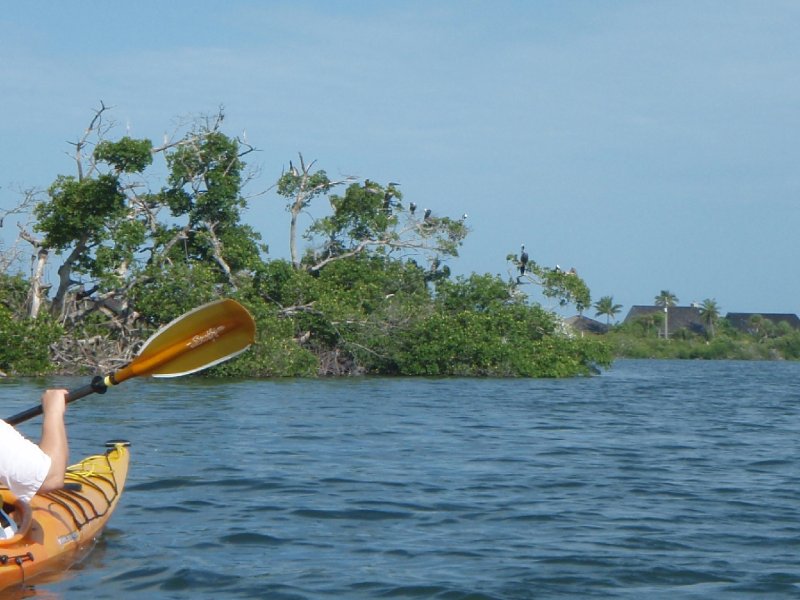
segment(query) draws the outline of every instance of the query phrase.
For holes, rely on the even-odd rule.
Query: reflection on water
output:
[[[38,576],[32,581],[24,584],[15,589],[0,591],[0,598],[40,598],[44,600],[62,600],[62,595],[51,588],[62,587],[71,580],[79,576],[82,570],[92,570],[103,569],[105,565],[104,561],[107,553],[107,538],[113,538],[115,534],[114,530],[109,528],[102,537],[95,541],[95,543],[86,545],[61,566],[55,565],[53,571]]]

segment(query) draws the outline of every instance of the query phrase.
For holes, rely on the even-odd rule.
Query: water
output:
[[[80,598],[273,598],[277,599],[366,598],[509,599],[546,598],[800,598],[800,451],[800,363],[621,361],[601,377],[569,380],[382,379],[214,382],[194,379],[130,381],[102,396],[89,397],[70,407],[69,422],[73,458],[99,451],[105,438],[130,438],[133,460],[127,490],[103,538],[83,564],[56,581],[37,585],[25,593],[57,600]],[[50,380],[0,383],[6,417],[30,406]],[[39,422],[24,424],[25,432],[37,436]]]

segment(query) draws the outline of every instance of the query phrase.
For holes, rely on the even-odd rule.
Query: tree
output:
[[[507,283],[503,282],[499,277],[487,274],[483,275],[472,274],[468,277],[458,276],[455,281],[443,280],[436,284],[436,302],[444,311],[455,313],[464,311],[485,313],[489,313],[507,305],[521,303],[522,299],[519,295],[514,294]]]
[[[169,223],[157,224],[153,228],[156,241],[153,251],[163,250],[161,256],[154,257],[156,261],[210,263],[216,265],[219,278],[233,290],[237,289],[236,274],[252,272],[260,261],[260,251],[265,249],[259,242],[262,237],[249,226],[241,223],[242,212],[248,205],[241,192],[245,182],[243,156],[253,150],[250,146],[242,147],[240,140],[228,137],[219,130],[222,120],[221,116],[215,121],[204,124],[189,134],[185,142],[175,147],[166,157],[170,172],[168,184],[153,200],[168,207],[172,218]],[[180,218],[182,223],[173,223]]]
[[[130,218],[135,211],[135,193],[129,201],[123,176],[141,172],[152,163],[153,144],[146,140],[134,140],[126,136],[114,144],[103,139],[111,127],[103,120],[108,107],[101,103],[81,138],[75,144],[76,175],[59,175],[48,190],[48,199],[37,204],[33,211],[36,218],[34,231],[44,234],[44,238],[40,240],[27,233],[26,238],[38,249],[40,263],[46,262],[50,251],[67,255],[58,269],[59,281],[51,307],[53,315],[60,319],[64,317],[67,294],[82,282],[75,277],[87,276],[96,282],[93,291],[108,284],[126,270],[136,248],[143,240],[143,233],[138,222]],[[34,283],[40,295],[42,287],[35,279]]]
[[[466,215],[458,220],[445,216],[436,216],[427,208],[420,217],[410,205],[408,212],[402,204],[403,196],[395,182],[383,186],[367,179],[362,184],[354,183],[348,186],[343,196],[333,195],[329,198],[333,214],[318,220],[306,232],[306,238],[315,245],[304,256],[303,263],[310,272],[318,272],[331,262],[369,252],[385,255],[402,252],[406,255],[410,252],[428,259],[433,273],[441,267],[441,257],[455,257],[468,232],[465,222]]]
[[[712,339],[715,335],[715,330],[720,314],[720,310],[715,300],[711,299],[705,299],[702,304],[700,310],[700,315],[704,323],[708,328]]]
[[[675,295],[667,290],[662,290],[659,295],[655,296],[655,305],[662,307],[669,307],[676,306],[679,300]]]
[[[5,373],[18,373],[27,375],[47,373],[53,369],[53,363],[50,358],[50,347],[57,342],[63,333],[62,329],[52,321],[46,313],[35,319],[27,318],[23,313],[29,284],[19,275],[8,275],[0,272],[0,378]]]
[[[307,164],[300,153],[299,168],[290,161],[289,170],[283,173],[277,183],[277,194],[287,199],[287,209],[291,214],[289,238],[291,262],[295,269],[305,268],[311,272],[318,272],[329,263],[368,252],[390,253],[410,250],[426,257],[432,266],[432,272],[439,276],[442,256],[457,256],[457,250],[468,232],[465,222],[466,215],[459,220],[431,215],[433,211],[427,210],[421,216],[416,214],[415,205],[411,203],[407,212],[403,204],[399,184],[391,182],[384,186],[366,178],[361,185],[351,176],[332,182],[324,170],[313,171],[314,161]],[[299,215],[310,207],[312,200],[329,193],[336,187],[350,182],[344,195],[329,195],[332,214],[315,220],[303,237],[313,244],[301,259],[299,249],[297,228]]]
[[[616,316],[622,310],[622,305],[614,303],[612,296],[604,296],[593,305],[596,310],[596,316],[601,316],[605,315],[607,318],[607,324],[610,324],[610,319]]]
[[[312,171],[315,161],[306,164],[302,155],[299,153],[300,170],[290,161],[288,171],[282,174],[277,183],[277,193],[287,199],[287,209],[291,214],[289,239],[291,263],[296,270],[301,268],[300,258],[297,245],[297,223],[299,215],[310,206],[312,200],[316,197],[327,193],[334,187],[353,180],[352,176],[340,181],[331,181],[324,170]]]
[[[513,266],[513,271],[519,271],[519,275],[511,276],[518,286],[524,283],[532,283],[540,287],[545,297],[556,299],[561,307],[574,304],[580,314],[591,305],[591,294],[588,286],[574,269],[564,272],[560,267],[552,268],[543,267],[530,258],[523,248],[525,260],[515,254],[508,254],[506,258]]]
[[[768,338],[768,327],[767,325],[768,321],[761,314],[754,314],[749,317],[748,322],[748,332],[758,340],[762,340]]]
[[[228,374],[261,376],[358,373],[532,376],[565,376],[588,373],[611,360],[608,347],[598,340],[586,341],[565,334],[555,314],[527,301],[517,282],[490,275],[451,278],[445,260],[456,255],[468,232],[465,215],[457,220],[405,202],[398,184],[346,179],[335,183],[300,156],[299,168],[291,163],[277,185],[290,213],[290,260],[263,260],[259,234],[241,220],[248,201],[242,192],[249,180],[244,159],[254,148],[222,132],[223,113],[193,123],[189,129],[158,146],[145,139],[113,138],[102,103],[82,137],[75,144],[75,174],[57,176],[45,194],[35,194],[34,221],[25,239],[38,251],[39,263],[32,276],[40,285],[14,277],[0,280],[0,340],[7,350],[0,353],[0,367],[39,373],[55,361],[62,372],[111,371],[127,361],[153,329],[202,303],[229,294],[248,305],[258,322],[258,340],[243,361],[221,367]],[[537,267],[529,274],[542,285],[545,295],[584,308],[590,305],[589,289],[576,273]],[[301,235],[297,218],[322,196],[328,196],[330,213],[318,219]],[[59,279],[51,302],[44,279],[46,262],[60,256]],[[36,295],[43,308],[39,319],[22,319],[26,295]],[[167,169],[159,185],[151,172],[157,158]],[[298,234],[310,243],[303,252],[298,247]],[[331,193],[338,184],[350,183],[339,195]]]
[[[34,247],[37,258],[29,286],[29,316],[37,316],[40,306],[49,306],[51,315],[70,331],[53,351],[79,365],[83,356],[127,361],[138,343],[154,328],[203,302],[236,292],[262,264],[260,234],[240,220],[248,200],[241,194],[250,177],[243,159],[255,148],[222,132],[223,112],[193,121],[186,129],[157,146],[149,140],[112,136],[113,124],[106,121],[108,108],[102,102],[81,137],[74,144],[75,173],[58,175],[45,194],[28,193],[26,199],[36,198],[31,212],[36,220],[20,236]],[[59,256],[58,281],[51,298],[44,280],[45,266],[54,255]],[[161,186],[154,188],[149,170],[157,156],[165,160],[168,175]],[[90,368],[106,370],[110,365],[95,363]]]
[[[60,320],[80,321],[85,315],[101,309],[132,320],[138,313],[129,307],[133,287],[139,299],[161,284],[173,287],[176,265],[215,265],[213,269],[203,271],[203,276],[235,292],[239,273],[251,272],[260,261],[260,235],[240,220],[247,202],[240,193],[247,180],[242,157],[254,149],[220,132],[224,113],[197,120],[184,135],[157,147],[149,140],[125,136],[115,141],[110,139],[111,125],[105,122],[106,105],[100,104],[82,137],[74,143],[76,175],[59,175],[49,189],[46,198],[34,207],[34,231],[44,235],[39,239],[28,233],[26,239],[38,249],[41,273],[50,251],[65,256],[58,269],[59,281],[51,305],[51,313]],[[156,155],[163,155],[170,174],[160,191],[151,192],[145,173]],[[179,314],[192,297],[177,293],[175,315]],[[33,296],[42,296],[37,276],[31,284],[37,288]]]
[[[655,298],[655,302],[656,306],[664,307],[664,335],[665,339],[669,339],[669,321],[668,314],[669,308],[676,305],[679,299],[673,294],[667,290],[662,290]]]

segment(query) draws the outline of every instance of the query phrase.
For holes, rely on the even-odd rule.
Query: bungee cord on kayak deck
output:
[[[78,531],[91,521],[102,518],[108,513],[120,492],[107,454],[88,457],[79,463],[67,469],[65,489],[43,495],[61,506],[71,518]],[[86,497],[78,496],[71,492],[82,490],[83,486],[87,486],[97,490],[101,497],[100,503],[105,506],[99,507]],[[122,442],[114,442],[110,448],[115,448]],[[76,514],[76,510],[80,512],[80,516]],[[105,468],[99,468],[102,463]]]

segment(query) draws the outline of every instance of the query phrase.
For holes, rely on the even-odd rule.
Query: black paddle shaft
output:
[[[91,383],[72,391],[67,394],[66,402],[69,403],[94,393],[105,394],[107,387],[102,376],[97,376],[92,379]],[[9,424],[13,426],[17,425],[34,417],[41,415],[44,407],[40,404],[36,406],[19,413],[5,420]]]

